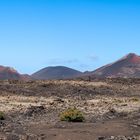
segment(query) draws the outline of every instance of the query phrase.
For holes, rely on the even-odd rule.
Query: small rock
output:
[[[101,136],[97,138],[99,139],[97,140],[105,140],[105,137]]]

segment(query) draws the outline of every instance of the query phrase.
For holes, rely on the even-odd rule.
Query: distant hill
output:
[[[133,53],[131,53],[127,55],[115,62],[104,66],[94,71],[88,73],[89,76],[94,77],[98,77],[102,78],[109,77],[113,78],[118,77],[129,78],[133,77],[131,78],[139,78],[140,76],[140,56],[137,55]]]
[[[43,69],[42,69],[35,73],[31,75],[33,78],[38,79],[46,80],[61,79],[67,79],[76,77],[82,75],[82,72],[66,67],[62,66],[57,66],[53,67],[47,67]]]
[[[0,80],[8,80],[6,79],[13,80],[28,80],[32,78],[28,75],[23,75],[17,72],[14,68],[10,67],[0,66]]]

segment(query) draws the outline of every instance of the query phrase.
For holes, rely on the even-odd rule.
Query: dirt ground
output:
[[[12,81],[8,80],[4,81],[0,81],[0,111],[4,112],[5,120],[0,120],[0,139],[3,140],[132,140],[140,140],[140,79],[107,79],[103,80],[98,80],[89,82],[87,81],[75,81],[69,80],[61,81],[63,80],[53,81]],[[64,122],[60,121],[60,113],[70,107],[75,107],[79,109],[84,115],[85,121],[81,123],[74,123]]]

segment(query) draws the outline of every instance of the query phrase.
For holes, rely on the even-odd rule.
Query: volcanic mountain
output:
[[[0,80],[8,80],[6,79],[13,80],[26,80],[31,79],[29,75],[23,75],[17,72],[14,68],[10,67],[0,66]]]
[[[133,53],[131,53],[127,55],[115,62],[104,66],[92,72],[90,72],[90,75],[97,77],[102,77],[100,78],[107,77],[111,77],[113,78],[118,77],[131,78],[129,77],[135,78],[139,78],[140,76],[140,56],[137,55]]]
[[[39,71],[33,74],[32,75],[33,78],[36,79],[46,80],[61,79],[67,79],[76,77],[82,75],[82,72],[66,67],[62,66],[56,66],[54,67],[47,67],[43,69],[42,69]]]

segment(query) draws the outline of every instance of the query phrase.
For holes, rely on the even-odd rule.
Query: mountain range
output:
[[[87,72],[81,72],[77,70],[63,66],[47,67],[40,70],[31,75],[24,74],[26,75],[21,74],[13,68],[10,67],[0,66],[0,80],[11,79],[11,80],[15,79],[20,80],[29,80],[34,79],[41,80],[45,80],[64,79],[70,79],[74,78],[87,76],[91,77],[100,78],[109,78],[107,77],[114,78],[118,77],[129,78],[140,78],[140,56],[137,55],[133,53],[131,53],[123,57],[117,61],[106,65],[93,71]]]

